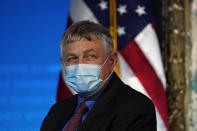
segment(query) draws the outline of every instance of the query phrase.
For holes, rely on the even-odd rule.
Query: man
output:
[[[41,131],[75,131],[73,130],[82,131],[156,131],[156,119],[154,106],[150,99],[121,82],[121,80],[113,73],[117,60],[117,53],[113,51],[113,42],[108,30],[100,25],[87,21],[82,21],[72,25],[64,34],[61,43],[61,61],[65,71],[66,84],[79,94],[75,95],[54,105],[49,112],[42,124]]]

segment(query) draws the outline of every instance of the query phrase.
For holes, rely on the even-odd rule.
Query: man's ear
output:
[[[118,55],[116,51],[113,51],[110,56],[110,69],[112,72],[115,67],[117,63],[118,59]]]

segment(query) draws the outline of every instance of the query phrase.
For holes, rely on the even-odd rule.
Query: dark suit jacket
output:
[[[153,104],[151,100],[142,94],[134,90],[128,86],[121,82],[121,80],[114,74],[111,80],[108,85],[105,89],[103,93],[100,95],[92,109],[87,115],[83,122],[81,124],[78,131],[156,131],[156,118],[155,109]],[[77,105],[77,94],[67,99],[55,104],[50,110],[48,114],[44,120],[42,124],[41,131],[61,131],[67,122],[73,114]]]

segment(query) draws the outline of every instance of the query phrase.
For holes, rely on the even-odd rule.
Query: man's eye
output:
[[[71,57],[67,58],[66,62],[69,62],[67,63],[72,62],[78,59],[77,58],[77,57]]]
[[[97,58],[96,55],[88,55],[88,58],[92,59],[93,58]]]

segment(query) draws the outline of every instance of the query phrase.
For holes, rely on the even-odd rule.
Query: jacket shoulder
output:
[[[131,87],[127,85],[123,84],[122,83],[122,87],[121,85],[118,95],[119,95],[119,101],[122,101],[120,102],[124,104],[128,107],[131,107],[133,109],[137,110],[137,111],[149,108],[154,112],[155,108],[153,103],[152,100],[140,92],[137,91]],[[126,108],[129,109],[131,108]]]
[[[63,121],[64,123],[68,117],[69,119],[69,115],[70,113],[68,112],[72,112],[74,107],[75,107],[75,104],[77,100],[77,96],[73,96],[65,100],[63,100],[54,104],[51,108],[48,113],[44,119],[40,130],[43,131],[48,130],[46,131],[54,129],[59,128],[63,125],[64,125]]]
[[[115,112],[116,112],[115,116],[116,116],[113,124],[112,129],[113,130],[115,131],[117,128],[121,130],[126,130],[130,131],[134,130],[143,131],[156,131],[156,116],[155,107],[153,103],[148,97],[141,93],[122,83],[117,94],[116,101],[114,107],[117,107]]]

